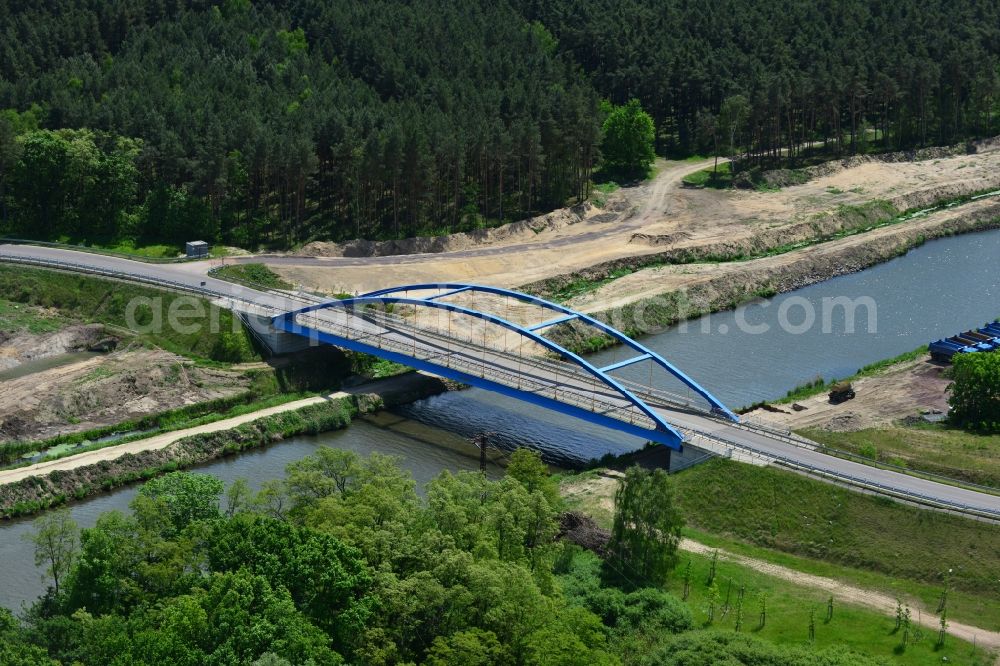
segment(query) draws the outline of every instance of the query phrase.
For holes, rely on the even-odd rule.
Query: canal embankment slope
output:
[[[715,262],[682,263],[638,270],[567,300],[566,305],[611,322],[619,323],[632,335],[646,335],[702,314],[727,310],[754,299],[789,292],[839,276],[855,273],[895,258],[932,239],[1000,228],[1000,204],[994,199],[983,199],[897,225],[892,225],[782,253],[753,259]],[[562,340],[572,342],[573,336],[566,326],[562,331]]]
[[[343,248],[331,249],[327,257],[317,246],[306,249],[310,256],[262,256],[232,260],[265,262],[289,282],[329,293],[354,293],[409,283],[451,281],[484,283],[510,287],[529,285],[540,293],[557,293],[564,284],[583,278],[606,277],[621,268],[639,268],[669,262],[672,254],[698,257],[751,256],[760,248],[824,238],[838,231],[877,222],[878,208],[888,216],[1000,187],[1000,153],[995,142],[983,142],[973,154],[896,155],[892,160],[858,159],[837,161],[823,166],[808,182],[772,191],[696,189],[682,187],[683,175],[712,164],[710,160],[699,162],[661,162],[656,176],[647,183],[596,196],[590,205],[604,208],[571,215],[574,223],[536,227],[527,232],[470,245],[465,241],[451,244],[446,236],[433,243],[396,241],[369,256],[350,256]],[[392,270],[378,271],[371,267],[392,266]]]
[[[148,478],[163,472],[204,463],[216,458],[275,442],[291,436],[345,427],[357,415],[431,396],[449,389],[449,382],[419,373],[407,373],[320,396],[315,396],[190,428],[174,431],[15,469],[0,471],[0,517],[8,518],[30,513],[131,482]]]

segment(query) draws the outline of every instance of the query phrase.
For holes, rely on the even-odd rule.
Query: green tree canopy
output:
[[[54,662],[43,647],[31,644],[26,638],[17,620],[12,613],[5,608],[0,608],[0,664],[7,666],[53,666]]]
[[[151,524],[161,520],[165,522],[164,529],[178,532],[194,521],[205,520],[218,517],[220,498],[225,485],[213,475],[185,472],[173,472],[149,481],[141,487],[136,502],[137,514]]]
[[[626,178],[642,177],[646,175],[655,158],[654,148],[655,130],[651,116],[643,110],[639,100],[631,99],[625,105],[619,106],[606,105],[607,115],[603,125],[603,140],[601,146],[603,170],[610,175]]]
[[[478,472],[442,473],[417,494],[412,479],[391,457],[323,450],[289,466],[285,479],[270,485],[257,502],[233,501],[233,511],[219,512],[219,485],[196,474],[170,475],[139,493],[132,515],[108,512],[80,534],[80,548],[57,594],[49,593],[32,607],[22,623],[0,610],[0,663],[27,666],[57,663],[168,666],[283,666],[290,664],[392,666],[400,664],[561,666],[747,663],[796,665],[866,663],[845,652],[782,648],[733,634],[721,638],[695,630],[690,607],[658,585],[680,529],[664,472],[628,469],[617,495],[613,569],[630,573],[622,588],[601,579],[602,562],[595,553],[556,541],[556,514],[543,489],[550,481],[536,454],[517,453],[509,475],[495,481]],[[67,521],[50,520],[68,534],[76,532]]]
[[[193,237],[247,246],[290,245],[315,239],[384,238],[459,231],[529,216],[585,197],[601,136],[599,100],[644,110],[632,127],[614,107],[605,134],[605,169],[636,177],[648,168],[650,124],[658,153],[685,156],[710,145],[727,146],[740,169],[761,169],[868,150],[902,150],[989,137],[1000,131],[1000,2],[968,0],[957,10],[950,3],[862,0],[842,4],[753,0],[732,0],[709,14],[697,3],[627,0],[608,2],[560,0],[459,4],[442,0],[196,2],[67,0],[61,3],[0,2],[0,116],[0,189],[0,232],[51,236],[105,233],[178,243]],[[132,171],[107,164],[99,180],[117,185],[105,202],[65,187],[63,168],[36,170],[34,181],[10,162],[10,127],[16,135],[65,129],[125,138],[140,150]],[[47,146],[30,146],[23,163],[60,167],[57,142],[46,136]],[[78,203],[99,203],[115,215],[72,215]],[[112,141],[94,141],[104,156],[117,153]],[[709,116],[720,119],[709,143],[704,130]],[[102,173],[102,156],[82,155]],[[88,217],[99,229],[78,227]]]
[[[372,581],[366,564],[357,549],[347,546],[334,537],[267,517],[240,514],[231,519],[217,522],[208,534],[207,558],[212,571],[221,572],[246,570],[264,577],[272,587],[286,589],[297,607],[312,619],[316,624],[329,630],[339,644],[351,644],[363,628],[374,604],[368,593]]]
[[[268,652],[296,664],[311,663],[324,666],[336,666],[343,663],[343,658],[329,647],[330,639],[321,629],[315,626],[298,610],[286,589],[272,586],[264,577],[242,570],[237,572],[214,574],[202,586],[194,588],[190,592],[141,609],[126,616],[110,615],[95,617],[85,612],[75,615],[83,628],[83,640],[78,653],[80,661],[90,664],[144,664],[168,666],[192,666],[236,664],[249,664]]]
[[[449,636],[439,636],[435,638],[425,662],[425,666],[500,666],[504,652],[494,633],[473,628],[469,630],[456,632]]]
[[[985,432],[1000,432],[1000,354],[994,353],[957,354],[953,359],[953,373],[954,381],[950,388],[950,419],[960,426]]]
[[[663,469],[650,471],[634,465],[627,470],[616,491],[613,530],[608,549],[607,572],[609,578],[631,586],[662,585],[676,563],[676,553],[680,538],[680,531],[684,521],[673,502],[673,495],[668,475]]]
[[[551,508],[556,509],[562,505],[558,485],[552,478],[549,469],[538,452],[525,448],[519,448],[511,454],[505,473],[521,483],[530,493],[539,492],[543,495]]]

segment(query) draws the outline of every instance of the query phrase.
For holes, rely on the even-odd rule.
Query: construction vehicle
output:
[[[829,394],[829,400],[831,404],[839,404],[854,398],[856,395],[852,385],[850,382],[838,382],[831,386]]]

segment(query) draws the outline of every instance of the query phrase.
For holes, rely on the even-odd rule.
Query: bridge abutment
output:
[[[238,311],[239,316],[250,330],[253,336],[273,354],[278,355],[299,352],[312,346],[309,338],[279,330],[273,326],[271,315],[262,315],[252,312]]]

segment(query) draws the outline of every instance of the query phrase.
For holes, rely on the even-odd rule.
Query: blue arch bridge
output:
[[[992,490],[955,484],[946,479],[921,477],[827,454],[814,443],[772,425],[738,419],[722,403],[668,361],[617,330],[569,308],[513,291],[467,284],[411,285],[378,291],[337,302],[319,302],[305,295],[247,289],[191,270],[192,266],[150,264],[64,249],[0,243],[0,261],[105,277],[197,294],[237,312],[266,345],[293,347],[311,340],[357,350],[500,393],[679,449],[684,441],[690,444],[689,456],[700,450],[761,464],[776,464],[830,481],[933,507],[1000,522],[1000,499]],[[607,335],[622,343],[626,354],[601,368],[566,349],[552,332],[569,326],[582,336]]]
[[[713,395],[662,356],[614,328],[587,315],[540,298],[512,290],[472,284],[446,283],[408,285],[371,292],[357,297],[319,303],[273,317],[274,328],[318,342],[367,353],[460,382],[502,394],[680,450],[685,436],[677,423],[698,416],[738,423],[738,417]],[[550,333],[560,327],[572,327],[574,335],[611,337],[629,351],[622,360],[600,367],[566,348]],[[640,364],[648,365],[648,382],[641,383],[618,376],[620,370]],[[664,373],[681,392],[658,389]]]

